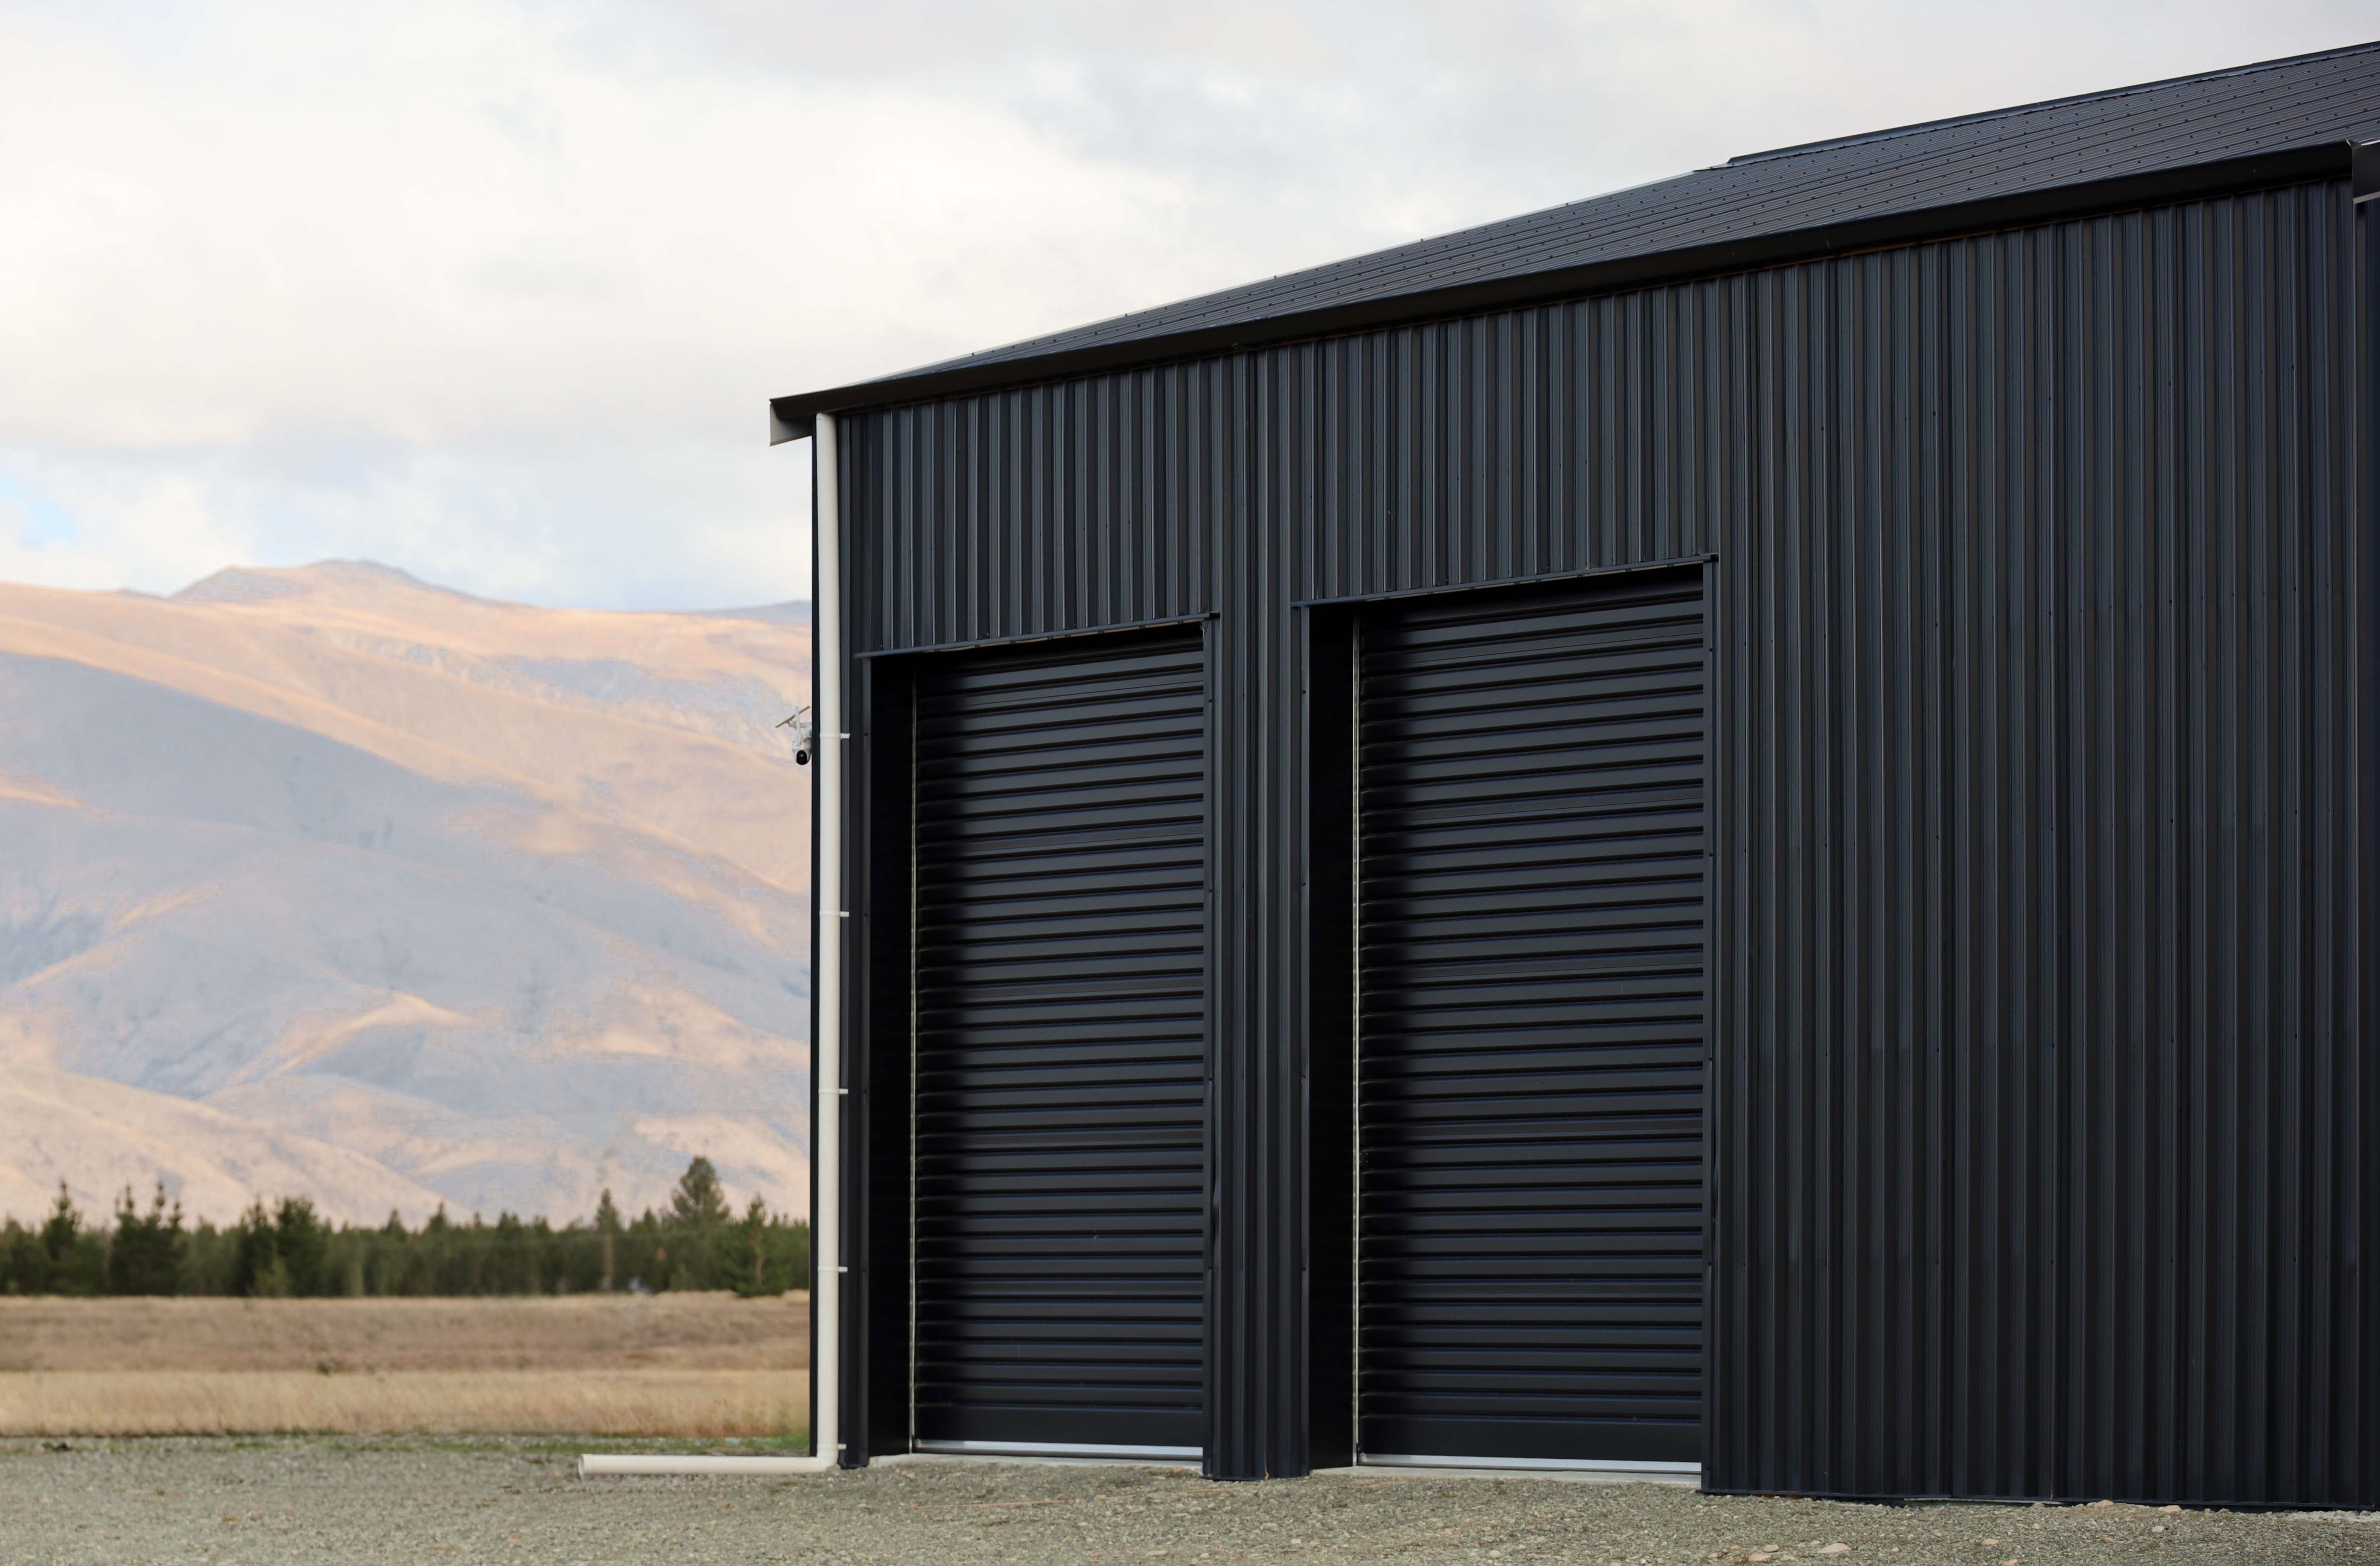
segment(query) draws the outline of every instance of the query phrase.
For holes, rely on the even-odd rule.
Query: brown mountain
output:
[[[63,1177],[87,1204],[162,1175],[193,1210],[222,1218],[253,1194],[309,1193],[342,1218],[380,1219],[392,1208],[583,1214],[606,1184],[631,1210],[657,1198],[694,1151],[709,1153],[735,1190],[788,1207],[806,1202],[808,779],[773,724],[808,698],[809,629],[789,606],[699,615],[544,610],[471,598],[369,563],[330,563],[299,569],[225,571],[167,600],[0,585],[0,1212],[30,1213]]]

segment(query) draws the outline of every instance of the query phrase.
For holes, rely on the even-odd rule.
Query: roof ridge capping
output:
[[[2083,103],[2107,101],[2191,83],[2246,76],[2280,68],[2380,51],[2380,40],[2136,84],[1937,119],[1733,156],[1718,167],[1731,167],[1868,144],[1949,127],[1985,123]]]

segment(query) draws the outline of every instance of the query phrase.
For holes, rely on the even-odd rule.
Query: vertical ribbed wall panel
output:
[[[2379,1235],[2380,1077],[2371,1053],[2372,572],[2357,514],[2370,387],[2370,280],[2343,181],[2227,198],[856,416],[844,441],[854,622],[863,649],[939,645],[1213,613],[1217,720],[1211,1471],[1233,1476],[1303,1471],[1304,1116],[1297,985],[1300,761],[1293,603],[1712,554],[1713,1100],[1710,1485],[1841,1494],[2094,1495],[2380,1505],[2380,1301],[2365,1270]]]
[[[1765,495],[1718,542],[1718,1011],[1713,1484],[1754,1490],[2371,1502],[2380,1485],[2366,1431],[2374,1302],[2362,1275],[2372,1124],[2364,1071],[2364,733],[2355,696],[2368,649],[2354,509],[2357,344],[2352,226],[2337,189],[2306,188],[1767,273],[1723,285],[1754,324],[1752,442]]]

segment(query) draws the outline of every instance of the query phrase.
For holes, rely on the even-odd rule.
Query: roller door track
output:
[[[970,660],[927,674],[916,699],[914,1439],[921,1450],[1088,1451],[1195,1458],[1204,1440],[1202,1336],[1206,1002],[1206,703],[1203,648],[1196,631]]]
[[[1470,595],[1364,626],[1359,670],[1358,1445],[1368,1462],[1446,1458],[1581,1465],[1693,1464],[1701,1459],[1704,1126],[1705,635],[1699,571],[1531,597]]]

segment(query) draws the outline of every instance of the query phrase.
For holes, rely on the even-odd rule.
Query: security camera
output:
[[[811,707],[805,706],[775,726],[782,728],[794,727],[794,759],[796,766],[808,767],[810,763],[816,738]]]

